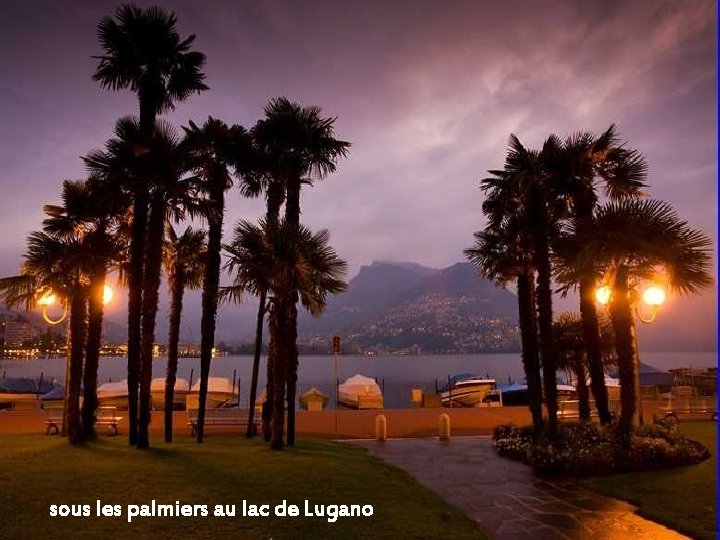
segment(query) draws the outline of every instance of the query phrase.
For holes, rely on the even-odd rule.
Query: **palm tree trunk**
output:
[[[286,308],[287,304],[286,297],[279,301],[270,315],[270,329],[274,346],[274,360],[273,373],[274,377],[273,388],[273,395],[267,398],[272,401],[271,439],[270,444],[272,449],[279,450],[285,445],[283,440],[285,423],[284,413],[286,364],[288,355],[287,344],[288,321]]]
[[[637,404],[638,388],[637,390],[638,373],[637,352],[635,347],[634,330],[634,322],[631,307],[630,293],[628,289],[628,271],[626,266],[620,266],[617,270],[611,298],[610,309],[611,318],[616,340],[616,351],[620,384],[620,391],[621,409],[619,421],[619,429],[625,436],[627,442],[632,431]]]
[[[104,265],[98,267],[97,272],[92,276],[90,284],[89,313],[88,333],[87,338],[85,368],[83,376],[83,403],[81,413],[85,435],[90,438],[96,435],[94,426],[95,422],[95,412],[98,406],[97,389],[97,380],[102,334],[103,317],[104,313],[103,296],[106,277],[106,270]]]
[[[276,354],[271,337],[271,343],[268,351],[268,355],[266,371],[266,399],[262,407],[262,428],[264,441],[269,443],[272,437],[271,430],[271,425],[273,413],[274,377],[274,370]],[[285,196],[284,187],[284,183],[278,179],[274,179],[269,185],[267,191],[267,226],[269,237],[274,238],[278,228],[279,214]],[[256,337],[258,332],[261,332],[261,328],[256,330]],[[257,361],[259,364],[259,355]],[[268,291],[264,291],[266,295]]]
[[[298,297],[297,278],[294,274],[294,264],[291,289],[287,291],[287,306],[283,313],[287,313],[287,330],[281,333],[286,339],[283,345],[286,356],[282,357],[285,363],[285,381],[287,385],[288,405],[288,445],[294,445],[295,439],[295,399],[298,367],[297,330],[297,307]],[[300,197],[301,181],[300,177],[291,177],[287,183],[286,200],[286,222],[289,228],[295,257],[297,257],[300,225]]]
[[[287,330],[288,335],[287,340],[288,353],[286,369],[287,399],[287,446],[294,446],[296,437],[295,430],[296,397],[297,389],[298,354],[297,343],[297,295],[288,306],[290,313]]]
[[[581,273],[579,281],[580,309],[582,321],[583,338],[585,344],[592,391],[598,413],[600,424],[609,425],[612,420],[609,408],[608,392],[605,383],[605,376],[601,348],[601,337],[595,299],[595,271]],[[593,211],[595,204],[594,191],[591,189],[583,195],[578,196],[575,205],[575,223],[576,233],[579,237],[588,238],[593,228]]]
[[[215,332],[221,256],[222,227],[224,208],[224,186],[215,186],[210,195],[215,204],[215,213],[209,218],[207,254],[207,260],[203,284],[201,330],[201,371],[198,418],[197,423],[197,443],[203,443],[205,415],[210,367],[214,345],[214,336]]]
[[[591,411],[589,401],[589,390],[587,385],[585,368],[582,353],[578,352],[574,359],[573,366],[577,382],[576,387],[578,398],[578,403],[579,419],[582,421],[589,421],[591,417]]]
[[[75,291],[72,296],[70,310],[70,345],[71,349],[66,418],[67,432],[70,444],[78,444],[84,440],[84,434],[81,421],[80,406],[81,383],[83,368],[83,353],[86,343],[87,320],[85,296],[79,291]]]
[[[150,421],[153,350],[155,339],[155,327],[161,277],[163,239],[165,219],[165,196],[159,193],[153,197],[148,224],[148,228],[145,263],[142,316],[141,365],[139,400],[139,414],[137,448],[149,448],[149,425]]]
[[[529,407],[532,417],[534,436],[539,436],[542,430],[542,393],[540,367],[538,352],[537,318],[535,305],[534,282],[534,274],[530,271],[526,271],[518,275],[517,281],[519,313],[519,319],[522,347],[522,360],[528,389]]]
[[[173,436],[173,416],[174,388],[176,381],[178,362],[178,353],[179,335],[183,303],[184,288],[177,270],[169,278],[169,285],[171,301],[170,306],[168,340],[166,381],[165,386],[164,411],[164,432],[165,442],[172,442]]]
[[[548,413],[548,436],[553,439],[557,433],[557,412],[558,408],[556,378],[556,368],[557,362],[553,336],[552,292],[551,285],[551,269],[547,239],[539,242],[536,251],[538,275],[537,283],[538,324],[539,332],[540,354],[542,365],[545,405]]]
[[[612,418],[609,409],[609,400],[604,378],[605,377],[601,351],[601,339],[597,312],[594,300],[594,281],[584,276],[580,279],[579,288],[583,335],[587,353],[587,359],[590,376],[592,393],[595,400],[601,425],[610,425]]]
[[[273,302],[270,312],[268,323],[270,336],[270,340],[268,349],[267,368],[266,397],[262,407],[262,428],[264,441],[269,443],[272,438],[273,405],[275,388],[275,373],[277,361],[277,323],[273,321],[273,310],[277,309],[277,302]]]
[[[253,364],[252,370],[250,392],[249,400],[248,423],[246,434],[246,438],[251,438],[255,435],[253,431],[255,408],[255,404],[257,397],[257,390],[260,358],[262,345],[263,329],[267,292],[264,288],[260,294],[260,300],[257,317]]]
[[[133,217],[131,227],[131,233],[130,256],[128,276],[128,351],[127,367],[129,434],[129,445],[136,445],[138,433],[138,396],[140,373],[140,367],[142,300],[142,290],[144,279],[145,238],[147,225],[148,199],[147,187],[138,183],[134,188],[133,209]]]

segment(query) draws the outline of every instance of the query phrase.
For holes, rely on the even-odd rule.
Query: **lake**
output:
[[[398,356],[340,356],[338,362],[339,378],[341,382],[356,373],[376,378],[384,387],[385,403],[386,408],[405,408],[410,406],[410,389],[421,387],[427,392],[435,390],[435,384],[442,385],[449,376],[459,373],[469,373],[493,377],[500,383],[506,383],[510,378],[515,382],[522,382],[524,378],[519,353],[505,354]],[[332,356],[301,356],[298,377],[299,394],[315,385],[330,396],[334,396],[334,368]],[[0,360],[0,376],[15,377],[35,377],[54,378],[62,384],[65,377],[65,358],[54,359]],[[696,367],[703,368],[717,366],[717,354],[713,352],[648,352],[641,355],[642,362],[664,370],[680,367]],[[233,374],[240,378],[241,401],[247,404],[252,365],[252,356],[230,356],[213,359],[211,366],[211,375],[233,379]],[[126,358],[102,358],[99,367],[99,383],[126,379]],[[193,383],[199,376],[199,358],[179,359],[178,376],[190,380],[192,371]],[[153,363],[153,377],[164,377],[166,368],[166,358],[158,358]],[[265,383],[265,356],[261,360],[259,383],[261,389]]]

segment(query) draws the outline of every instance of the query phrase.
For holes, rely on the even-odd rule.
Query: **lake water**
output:
[[[479,375],[488,375],[503,384],[511,379],[515,382],[522,382],[524,378],[519,353],[506,354],[399,356],[366,357],[362,356],[340,356],[338,362],[340,382],[357,373],[376,378],[384,386],[385,404],[386,408],[404,408],[410,406],[410,389],[419,387],[427,391],[434,391],[436,383],[441,386],[449,376],[459,373],[471,373]],[[299,394],[315,385],[330,396],[334,396],[334,365],[332,356],[301,356],[298,377]],[[15,377],[38,377],[42,374],[45,379],[54,378],[62,384],[65,377],[65,358],[56,359],[0,360],[0,376]],[[643,362],[661,369],[684,367],[696,367],[703,368],[717,366],[717,354],[713,352],[646,352],[640,357]],[[211,376],[226,377],[232,381],[234,373],[240,380],[241,403],[247,404],[252,365],[252,356],[229,356],[213,359],[211,366]],[[101,358],[99,370],[99,383],[126,379],[126,360],[122,358]],[[192,371],[193,383],[199,376],[199,358],[179,359],[178,376],[190,380]],[[153,377],[165,376],[166,362],[164,358],[157,358],[153,364]],[[259,388],[264,388],[266,363],[263,356],[260,367]]]

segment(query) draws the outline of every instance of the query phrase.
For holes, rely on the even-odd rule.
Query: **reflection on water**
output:
[[[468,373],[491,376],[501,383],[523,381],[522,367],[519,353],[509,354],[447,355],[368,357],[360,356],[340,356],[338,363],[340,382],[357,373],[376,378],[380,384],[384,386],[385,408],[404,408],[410,406],[410,392],[412,388],[423,388],[426,392],[435,390],[435,384],[441,385],[447,381],[447,377],[459,373]],[[300,394],[314,385],[331,397],[330,407],[334,402],[334,368],[332,356],[302,356],[300,360],[298,384]],[[65,358],[56,359],[0,360],[0,377],[38,377],[42,374],[44,379],[55,378],[62,383],[65,375]],[[661,369],[680,367],[712,367],[717,365],[717,354],[713,352],[647,352],[642,355],[642,361]],[[248,388],[252,367],[252,356],[228,356],[214,359],[211,366],[211,375],[233,379],[234,374],[240,380],[241,402],[247,400]],[[100,363],[99,382],[115,381],[127,378],[125,358],[103,358]],[[195,381],[199,375],[199,359],[179,359],[178,376]],[[166,365],[163,357],[153,362],[153,377],[164,377]],[[265,383],[265,356],[261,361],[259,382],[261,389]]]

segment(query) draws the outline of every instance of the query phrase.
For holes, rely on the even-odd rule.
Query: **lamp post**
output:
[[[666,296],[665,290],[656,283],[652,283],[644,289],[639,301],[636,287],[632,286],[628,288],[627,295],[630,301],[631,311],[634,317],[643,323],[648,324],[653,323],[656,318],[659,307],[664,303]],[[643,416],[643,409],[640,380],[639,360],[639,349],[635,325],[631,324],[630,331],[632,335],[635,357],[636,367],[635,372],[636,378],[635,383],[638,409],[637,414],[638,424],[642,425],[644,421]],[[611,286],[607,285],[603,285],[597,288],[595,296],[598,303],[609,308],[613,298],[613,290]],[[640,304],[646,304],[651,310],[649,316],[644,316],[640,309]]]
[[[58,298],[56,293],[49,287],[42,287],[36,292],[37,304],[41,306],[43,319],[49,324],[54,326],[60,324],[66,320],[68,315],[68,306],[67,302],[61,302],[62,313],[56,318],[50,316],[48,309],[58,303]],[[66,353],[65,380],[63,400],[63,409],[61,435],[65,437],[66,431],[66,422],[68,389],[71,354],[70,340],[71,340],[69,321],[66,327]],[[112,301],[114,294],[113,289],[107,285],[104,285],[103,292],[103,304],[105,305]]]

